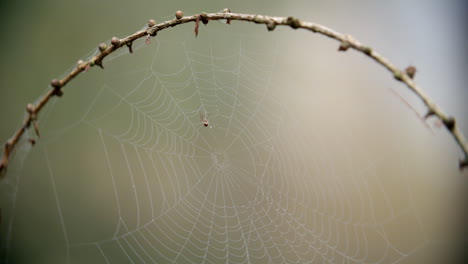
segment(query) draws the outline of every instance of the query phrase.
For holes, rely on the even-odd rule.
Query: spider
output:
[[[208,115],[202,112],[200,112],[200,120],[205,127],[208,127],[209,126],[209,122],[207,117]]]

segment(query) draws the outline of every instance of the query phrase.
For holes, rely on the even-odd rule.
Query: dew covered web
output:
[[[34,148],[29,167],[38,175],[42,172],[50,193],[50,218],[57,226],[52,240],[60,241],[53,253],[64,257],[69,263],[399,263],[431,244],[414,201],[417,190],[408,181],[408,165],[398,152],[402,139],[392,135],[391,126],[380,128],[371,122],[360,130],[346,121],[330,122],[328,126],[320,125],[332,118],[347,115],[341,110],[332,117],[324,116],[318,111],[303,112],[290,98],[296,97],[299,103],[301,95],[294,91],[282,97],[281,91],[285,89],[278,77],[286,72],[281,54],[287,50],[272,38],[264,45],[266,32],[259,37],[211,31],[206,28],[196,40],[192,34],[181,37],[169,35],[153,39],[148,47],[135,51],[134,55],[116,56],[104,61],[105,70],[93,69],[67,87],[64,98],[53,103],[41,117],[43,137]],[[16,196],[21,176],[12,176],[9,180],[11,211],[9,235],[4,241],[3,251],[8,253],[13,245]],[[373,126],[376,132],[389,131],[384,136],[394,147],[388,146],[364,131]],[[312,109],[321,109],[320,99],[310,99]],[[210,126],[203,127],[200,115],[206,115]],[[372,103],[361,108],[374,111]],[[360,119],[351,122],[367,122]]]

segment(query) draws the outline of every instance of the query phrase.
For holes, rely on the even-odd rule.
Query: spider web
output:
[[[319,126],[333,117],[301,112],[287,98],[299,96],[278,91],[286,88],[278,82],[282,46],[273,40],[243,35],[227,35],[217,30],[215,39],[203,27],[204,40],[186,36],[169,41],[153,39],[150,47],[121,59],[118,55],[106,61],[102,86],[97,85],[97,74],[87,73],[93,84],[80,80],[66,92],[66,100],[78,98],[69,104],[55,104],[43,115],[44,136],[37,147],[42,157],[43,173],[50,178],[50,188],[55,206],[58,231],[63,237],[60,252],[69,263],[395,263],[407,260],[432,243],[415,205],[414,197],[417,193],[405,179],[409,174],[405,160],[398,156],[402,143],[394,138],[397,146],[382,153],[383,144],[363,133],[372,123],[359,130],[347,123]],[[20,176],[7,183],[14,204]],[[390,169],[389,159],[399,170],[390,180],[381,172]],[[8,252],[12,232],[10,227],[3,251]],[[376,157],[373,147],[362,145],[366,141],[374,142],[379,153]],[[203,127],[200,114],[207,115],[209,126]],[[318,108],[324,103],[318,98],[310,101]],[[389,126],[375,130],[387,131]]]

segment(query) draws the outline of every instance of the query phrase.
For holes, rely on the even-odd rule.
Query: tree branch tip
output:
[[[286,22],[291,28],[295,29],[299,28],[301,25],[301,21],[298,19],[294,17],[290,16],[288,17],[287,18]]]

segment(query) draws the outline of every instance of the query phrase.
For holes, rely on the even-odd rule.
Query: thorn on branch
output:
[[[39,128],[38,123],[36,118],[34,116],[33,122],[33,126],[36,134],[39,139],[40,137]]]
[[[463,159],[465,160],[459,160],[459,169],[462,170],[466,167],[468,167],[468,158]]]
[[[98,65],[101,69],[105,69],[104,68],[102,61],[97,61],[96,60],[95,65]]]
[[[204,12],[199,15],[200,17],[200,19],[204,25],[207,25],[208,23],[209,22],[207,13]]]
[[[300,20],[291,16],[289,17],[288,17],[286,22],[291,28],[296,29],[300,27],[300,22],[301,24]]]
[[[417,71],[416,67],[411,65],[409,66],[405,69],[406,74],[412,79],[413,79]]]
[[[183,16],[183,12],[181,10],[177,10],[179,11],[176,11],[175,16],[177,20],[178,18],[178,20],[182,18]]]
[[[148,34],[145,40],[146,45],[149,45],[151,42],[151,36],[152,35]]]
[[[443,118],[443,123],[449,131],[453,131],[453,130],[455,127],[456,122],[454,118],[453,117]]]
[[[338,49],[338,51],[347,51],[351,46],[349,42],[347,41],[342,41]]]
[[[200,16],[197,16],[195,23],[195,27],[194,30],[196,37],[198,36],[199,28]]]
[[[129,53],[133,53],[132,44],[131,40],[130,42],[127,42],[126,45],[128,47],[129,51]]]
[[[275,29],[276,25],[275,21],[271,20],[269,21],[268,21],[266,25],[268,30],[269,31],[273,31]]]

